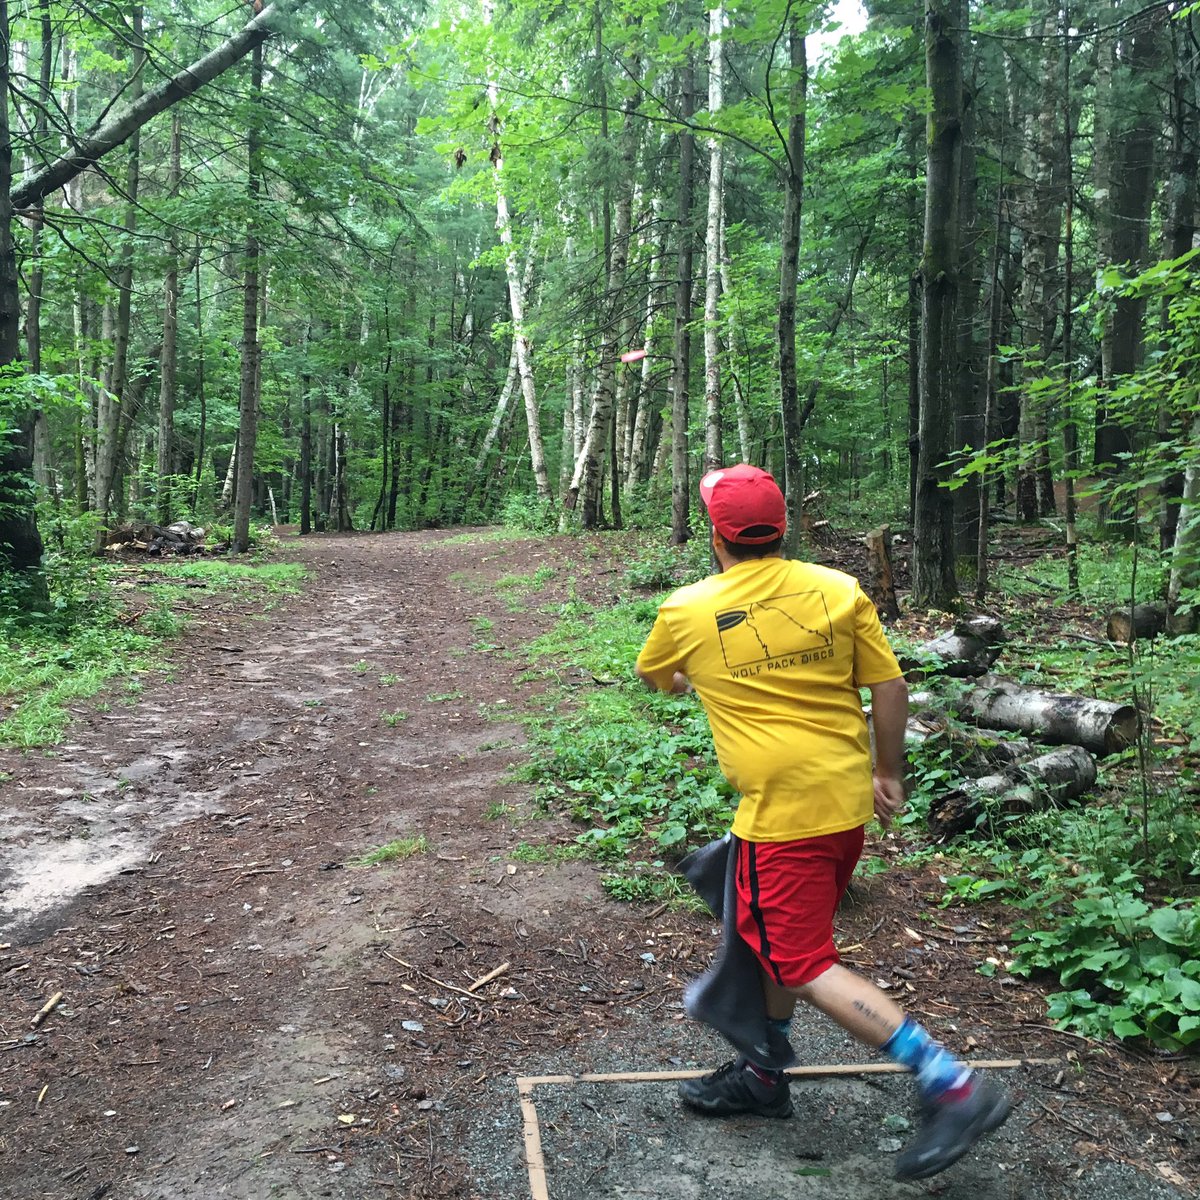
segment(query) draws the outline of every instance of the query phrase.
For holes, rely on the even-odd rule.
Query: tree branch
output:
[[[222,44],[144,95],[127,108],[75,143],[75,149],[34,174],[11,192],[11,202],[16,211],[33,207],[127,140],[154,116],[191,95],[242,58],[270,35],[270,24],[285,5],[277,3],[270,5]]]

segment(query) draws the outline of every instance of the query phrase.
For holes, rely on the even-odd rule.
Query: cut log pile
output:
[[[180,521],[165,527],[145,522],[130,523],[111,530],[106,536],[104,549],[106,553],[143,553],[151,556],[216,554],[228,551],[228,542],[206,545],[206,529]]]
[[[998,621],[985,615],[966,619],[901,660],[910,679],[928,680],[938,674],[975,681],[952,700],[939,700],[933,692],[913,693],[905,743],[914,746],[936,737],[951,750],[949,758],[956,772],[969,777],[965,783],[946,789],[931,799],[927,825],[940,837],[968,832],[1005,816],[1031,812],[1080,798],[1096,784],[1096,758],[1115,753],[1135,744],[1141,723],[1135,707],[1082,696],[1041,692],[985,672],[998,657],[1006,637]],[[951,707],[959,721],[977,727],[969,730],[949,719]]]

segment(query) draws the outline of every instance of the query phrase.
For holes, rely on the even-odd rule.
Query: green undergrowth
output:
[[[276,597],[297,594],[306,574],[304,566],[298,563],[215,558],[192,558],[180,561],[162,561],[141,566],[141,574],[154,576],[154,582],[147,585],[155,594],[173,589],[180,584],[203,582],[208,588],[240,594],[251,592],[258,596]]]
[[[1142,743],[1101,762],[1098,782],[1086,799],[1022,815],[991,808],[972,833],[939,845],[924,827],[931,797],[962,782],[961,753],[948,733],[909,749],[910,805],[896,832],[910,847],[909,863],[928,863],[936,850],[948,905],[988,901],[1006,906],[1011,924],[1005,964],[983,963],[983,974],[1005,970],[1049,984],[1048,1018],[1087,1036],[1145,1041],[1173,1050],[1200,1045],[1200,835],[1199,724],[1194,697],[1200,693],[1200,639],[1183,637],[1118,648],[1066,621],[1042,628],[1019,615],[1029,610],[1025,593],[995,597],[1013,637],[995,668],[1007,677],[1041,689],[1134,703],[1147,717]],[[669,868],[685,851],[727,830],[737,799],[717,771],[706,720],[696,698],[652,694],[635,681],[631,668],[656,613],[656,600],[631,598],[604,609],[574,600],[556,609],[556,627],[529,648],[540,675],[560,682],[551,703],[531,721],[531,760],[526,770],[541,805],[572,815],[581,825],[577,843],[611,869],[603,878],[608,893],[621,900],[681,903],[688,892]],[[1102,547],[1084,560],[1086,602],[1098,620],[1129,594],[1129,556]],[[625,586],[668,588],[702,573],[704,563],[663,549],[657,555],[634,555]],[[930,682],[952,715],[965,682]],[[1035,563],[1041,592],[1056,581],[1056,563]]]
[[[1200,1045],[1200,726],[1195,698],[1200,692],[1200,637],[1190,636],[1140,641],[1131,647],[1112,645],[1093,631],[1132,594],[1149,601],[1161,579],[1155,569],[1134,573],[1129,549],[1099,546],[1081,555],[1081,605],[1094,614],[1088,632],[1073,618],[1052,628],[1021,619],[1029,598],[1066,595],[1063,563],[1044,559],[1005,583],[1008,591],[996,601],[1014,635],[994,668],[1005,677],[1039,690],[1089,696],[1135,707],[1143,716],[1138,744],[1099,761],[1097,783],[1088,796],[1031,814],[1013,814],[996,805],[985,809],[975,829],[944,846],[946,903],[998,900],[1014,911],[1007,970],[1049,984],[1048,1018],[1089,1037],[1142,1040],[1173,1050]],[[965,782],[951,728],[909,749],[910,807],[900,824],[919,848],[931,797]],[[943,681],[930,685],[953,715],[955,694],[970,684]]]
[[[559,702],[548,712],[530,720],[531,761],[526,769],[540,804],[568,813],[586,827],[576,841],[603,863],[630,863],[649,848],[656,857],[641,870],[620,869],[605,877],[605,888],[620,898],[675,897],[672,879],[662,873],[667,862],[728,829],[736,798],[717,769],[706,718],[695,696],[676,697],[650,692],[634,679],[632,665],[657,611],[654,600],[635,599],[597,610],[575,601],[561,607],[555,628],[530,646],[532,656],[549,662],[564,684]],[[573,682],[584,676],[600,683],[579,688]]]
[[[80,545],[68,545],[64,551],[48,554],[50,609],[37,612],[0,590],[0,745],[26,749],[58,744],[70,725],[72,707],[120,681],[112,698],[130,701],[142,691],[144,675],[162,665],[165,641],[181,633],[188,620],[181,610],[187,595],[172,581],[203,579],[211,590],[232,591],[242,596],[273,597],[297,591],[305,570],[297,564],[209,559],[139,564],[132,586],[127,568],[96,560]],[[152,601],[147,607],[137,601],[138,594]]]

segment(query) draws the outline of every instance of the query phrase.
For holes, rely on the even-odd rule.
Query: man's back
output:
[[[873,810],[869,738],[857,687],[895,677],[899,672],[872,606],[851,576],[826,568],[773,556],[739,562],[720,574],[681,589],[668,598],[637,666],[650,676],[670,668],[684,672],[706,707],[722,771],[743,796],[733,831],[749,841],[780,841],[838,831],[865,823]]]

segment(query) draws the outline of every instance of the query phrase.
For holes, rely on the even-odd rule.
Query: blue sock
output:
[[[929,1036],[927,1031],[909,1018],[906,1019],[882,1048],[894,1061],[914,1072],[919,1090],[925,1098],[933,1100],[950,1098],[970,1091],[972,1076],[971,1069]]]
[[[781,1019],[768,1019],[768,1025],[781,1034],[785,1039],[790,1040],[792,1020],[790,1017]]]

